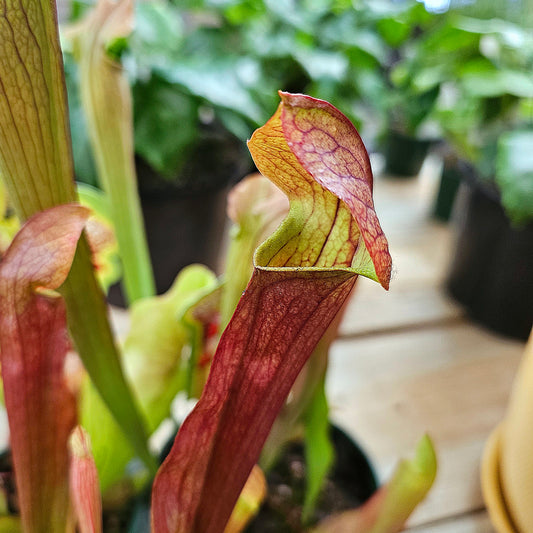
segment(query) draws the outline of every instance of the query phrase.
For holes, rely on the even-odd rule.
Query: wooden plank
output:
[[[463,309],[448,297],[443,289],[438,287],[403,283],[398,287],[394,282],[389,292],[385,291],[376,283],[365,278],[360,278],[357,284],[340,327],[339,336],[367,335],[371,333],[378,333],[384,330],[402,328],[419,327],[440,322],[448,322],[460,319],[464,314]]]
[[[412,178],[399,178],[383,174],[380,170],[380,164],[373,165],[374,173],[374,191],[373,195],[375,207],[381,222],[388,227],[392,223],[387,229],[393,233],[400,235],[405,232],[406,224],[411,225],[419,220],[429,220],[431,215],[439,185],[442,162],[438,155],[430,155],[425,162],[419,176]]]
[[[381,479],[387,479],[400,456],[408,456],[423,433],[427,432],[432,436],[439,454],[439,474],[432,492],[413,516],[412,524],[418,524],[467,512],[482,506],[479,478],[479,462],[485,440],[503,416],[512,380],[523,350],[523,344],[492,335],[468,323],[339,341],[333,345],[327,383],[332,419],[356,438],[373,460]]]
[[[393,274],[391,289],[396,285],[408,283],[420,285],[431,281],[436,285],[440,284],[447,270],[450,259],[450,254],[455,240],[453,227],[433,219],[432,212],[436,189],[438,185],[440,162],[434,158],[428,158],[419,177],[411,180],[389,179],[379,176],[375,181],[374,199],[377,213],[388,240],[393,261]]]
[[[410,229],[407,226],[400,236],[393,232],[384,230],[389,241],[390,251],[393,261],[393,272],[391,282],[391,290],[400,285],[440,285],[446,275],[450,261],[453,241],[453,234],[449,226],[445,226],[426,220],[415,223],[421,225]]]
[[[496,533],[492,525],[486,511],[480,511],[468,515],[450,518],[430,524],[426,524],[409,528],[404,531],[415,533]]]

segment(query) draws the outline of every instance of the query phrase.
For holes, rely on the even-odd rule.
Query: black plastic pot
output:
[[[475,320],[494,331],[512,337],[527,340],[533,324],[533,223],[521,228],[513,227],[505,213],[499,200],[499,196],[495,188],[482,183],[472,176],[460,186],[457,208],[455,212],[460,216],[457,221],[458,236],[454,255],[446,282],[447,289],[452,296],[465,307],[470,316]]]
[[[304,451],[302,443],[293,443],[286,450],[272,470],[267,474],[268,496],[258,514],[245,530],[246,533],[298,533],[308,530],[308,525],[302,526],[300,517],[306,485]],[[377,490],[377,483],[374,472],[366,455],[354,441],[336,426],[331,426],[331,437],[335,450],[335,462],[327,478],[317,504],[312,523],[318,522],[331,514],[358,507],[366,501]]]
[[[225,224],[226,197],[229,188],[251,170],[252,164],[246,145],[219,124],[215,122],[203,126],[200,140],[177,177],[171,180],[163,178],[159,175],[141,159],[136,160],[139,188],[144,215],[147,235],[158,293],[166,291],[172,283],[180,269],[192,263],[198,262],[216,270]]]
[[[385,158],[385,170],[388,175],[394,177],[412,177],[418,174],[427,155],[432,142],[429,140],[423,140],[408,136],[392,130],[387,133],[384,152]]]
[[[157,293],[161,294],[169,288],[180,270],[191,263],[202,263],[215,271],[223,240],[226,217],[226,199],[229,188],[253,169],[252,161],[245,144],[215,122],[203,127],[200,140],[179,174],[171,179],[162,177],[141,158],[136,158],[136,170],[148,244],[153,267]],[[115,305],[124,305],[124,300],[118,285],[111,288],[108,300]]]
[[[143,196],[141,202],[144,215],[146,232],[158,293],[166,292],[181,269],[192,263],[202,263],[215,271],[223,239],[226,217],[225,212],[228,187],[222,189],[193,194],[172,194],[162,197]]]
[[[433,215],[440,221],[447,222],[450,218],[462,177],[463,173],[460,162],[453,158],[445,158],[443,166],[438,190],[433,209]]]

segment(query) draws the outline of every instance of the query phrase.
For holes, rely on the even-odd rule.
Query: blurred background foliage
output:
[[[356,125],[370,150],[380,150],[391,131],[410,137],[448,141],[459,156],[477,167],[481,176],[492,179],[495,175],[498,141],[505,132],[531,130],[533,119],[533,49],[532,12],[526,0],[491,1],[429,0],[426,4],[413,0],[215,0],[137,2],[135,27],[131,36],[107,44],[110,55],[121,60],[130,77],[134,101],[136,155],[167,180],[179,180],[180,171],[201,137],[206,125],[213,124],[244,142],[254,129],[270,117],[278,103],[277,89],[305,93],[328,100],[344,111]],[[71,112],[76,168],[79,179],[95,184],[95,173],[76,89],[76,65],[67,51],[65,57]],[[88,2],[72,2],[67,21],[74,22],[91,6]],[[533,206],[533,175],[524,181]]]

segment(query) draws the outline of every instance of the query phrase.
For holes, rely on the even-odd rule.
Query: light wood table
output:
[[[525,344],[498,336],[473,323],[446,294],[443,284],[453,245],[453,226],[432,221],[430,214],[436,185],[436,161],[429,159],[418,178],[405,180],[377,177],[375,186],[376,209],[389,243],[394,265],[393,277],[389,293],[367,279],[359,279],[340,331],[340,337],[332,348],[327,387],[332,419],[356,438],[371,459],[381,480],[387,480],[399,458],[411,455],[418,440],[426,431],[433,438],[439,458],[438,477],[430,494],[413,515],[408,525],[408,531],[435,533],[488,533],[493,531],[485,511],[480,488],[479,465],[484,444],[490,432],[503,417],[512,381]]]

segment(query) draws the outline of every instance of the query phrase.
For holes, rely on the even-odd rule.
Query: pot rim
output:
[[[486,443],[482,457],[481,468],[481,481],[483,497],[492,523],[498,533],[520,533],[513,521],[505,500],[505,497],[500,474],[500,456],[504,421],[494,429]]]

